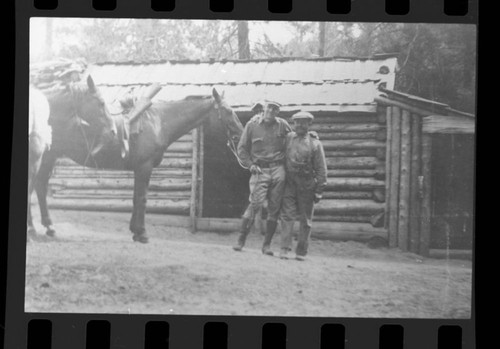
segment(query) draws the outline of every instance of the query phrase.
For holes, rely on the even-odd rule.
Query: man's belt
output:
[[[262,168],[267,168],[276,167],[280,166],[284,164],[284,160],[277,160],[279,161],[265,162],[261,161],[257,162],[257,165]]]

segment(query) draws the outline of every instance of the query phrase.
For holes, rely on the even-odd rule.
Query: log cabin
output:
[[[313,237],[321,239],[358,240],[366,241],[376,237],[384,239],[388,246],[429,256],[470,253],[472,245],[474,150],[475,116],[454,110],[447,105],[394,91],[398,60],[395,55],[379,55],[374,57],[292,58],[258,60],[206,61],[108,62],[90,65],[89,69],[104,98],[112,105],[128,94],[140,95],[142,89],[155,82],[163,86],[155,100],[178,100],[190,95],[208,95],[213,87],[222,92],[244,125],[253,116],[251,108],[255,102],[265,99],[275,100],[282,104],[280,116],[288,120],[297,111],[304,110],[315,114],[313,130],[317,131],[324,147],[328,166],[328,181],[324,198],[315,208]],[[236,231],[248,199],[248,171],[240,167],[228,148],[223,134],[209,127],[203,126],[185,135],[169,147],[160,166],[154,170],[151,181],[147,213],[164,215],[172,225],[190,226],[192,231]],[[51,186],[50,207],[65,209],[104,210],[131,212],[133,176],[131,172],[93,170],[62,159],[56,167]]]

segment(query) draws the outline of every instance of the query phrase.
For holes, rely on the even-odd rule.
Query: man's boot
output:
[[[236,251],[241,251],[246,241],[246,238],[250,230],[251,226],[251,222],[249,218],[243,218],[242,221],[240,232],[237,243],[233,248]]]
[[[281,223],[281,251],[279,255],[280,259],[288,259],[288,253],[291,249],[292,243],[292,235],[293,231],[294,221],[288,221],[282,220]]]
[[[262,253],[268,255],[272,256],[275,254],[271,251],[270,247],[272,239],[277,227],[277,221],[272,221],[268,220],[267,222],[266,233],[262,249]]]

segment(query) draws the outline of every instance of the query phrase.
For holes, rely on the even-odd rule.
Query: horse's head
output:
[[[74,97],[75,116],[79,118],[79,122],[88,134],[92,134],[97,138],[97,143],[93,145],[92,153],[96,153],[108,142],[112,140],[116,136],[117,130],[114,118],[110,114],[106,105],[91,76],[89,75],[87,79],[87,84],[86,89],[76,85],[71,87],[72,93]]]
[[[224,100],[222,95],[219,94],[215,88],[213,88],[212,94],[214,101],[214,106],[218,113],[218,117],[224,128],[228,139],[228,144],[232,149],[236,147],[240,139],[244,129],[242,124],[236,114],[231,108]]]

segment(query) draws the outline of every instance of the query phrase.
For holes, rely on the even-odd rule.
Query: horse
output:
[[[145,215],[149,183],[153,169],[161,164],[165,152],[170,145],[191,130],[207,122],[216,122],[222,125],[231,149],[235,154],[237,144],[243,131],[243,127],[236,114],[214,87],[211,95],[201,96],[190,96],[178,101],[155,101],[139,118],[139,133],[130,134],[128,157],[124,157],[122,151],[122,140],[119,136],[100,144],[96,149],[74,141],[84,133],[86,139],[92,139],[96,136],[99,137],[101,133],[95,134],[96,130],[91,128],[87,128],[83,130],[76,128],[71,130],[62,126],[53,128],[59,142],[48,152],[42,163],[38,184],[41,197],[40,208],[42,215],[42,224],[52,230],[52,221],[49,215],[45,199],[50,174],[57,158],[61,156],[66,156],[83,166],[111,170],[128,170],[134,172],[133,208],[129,229],[133,235],[131,240],[143,243],[148,243],[149,239],[146,232],[145,223]],[[126,115],[118,114],[113,116],[118,136],[126,134]],[[67,130],[61,134],[57,132],[62,129]]]
[[[28,214],[27,225],[27,230],[28,236],[34,232],[33,223],[31,213],[31,199],[37,174],[39,170],[43,153],[50,147],[52,140],[52,131],[48,123],[50,112],[50,107],[47,99],[41,91],[30,85],[29,90],[29,119],[28,136],[29,142],[28,165],[28,205],[27,210]]]
[[[31,194],[34,186],[38,199],[41,215],[42,225],[46,227],[46,234],[53,237],[55,233],[48,211],[46,200],[49,180],[57,158],[61,157],[79,147],[84,147],[93,151],[97,151],[106,143],[116,138],[117,131],[115,121],[109,112],[107,107],[90,74],[86,80],[86,84],[82,82],[70,83],[60,88],[40,91],[35,89],[30,89],[30,109],[31,103],[44,104],[40,101],[48,102],[43,108],[34,104],[33,113],[40,113],[43,109],[48,115],[48,125],[51,129],[51,142],[50,147],[41,143],[40,132],[31,132],[30,137],[28,192],[28,231],[31,235],[36,233],[32,220],[31,209]],[[89,141],[87,134],[91,134],[93,138]]]

